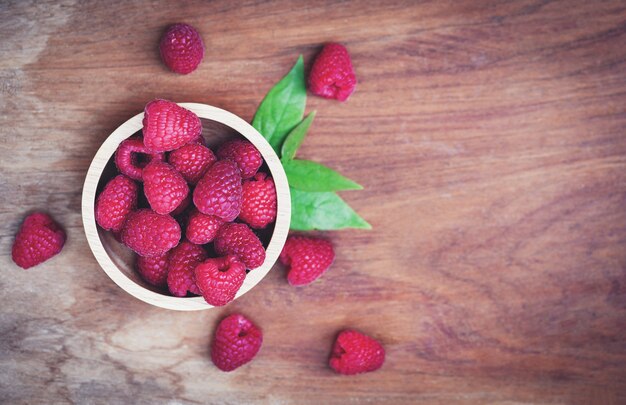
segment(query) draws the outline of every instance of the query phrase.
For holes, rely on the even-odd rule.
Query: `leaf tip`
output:
[[[363,223],[361,225],[360,223],[359,229],[369,230],[373,229],[371,224],[368,223],[368,222],[363,219]]]
[[[363,186],[359,184],[348,178],[345,178],[346,182],[344,190],[363,190],[364,188]]]

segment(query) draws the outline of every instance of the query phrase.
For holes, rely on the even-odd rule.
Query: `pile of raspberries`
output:
[[[233,300],[242,285],[247,273],[262,265],[265,259],[265,248],[254,231],[266,228],[275,221],[277,208],[275,184],[269,174],[259,171],[264,162],[260,153],[248,140],[234,140],[221,144],[215,153],[204,144],[201,121],[196,114],[169,101],[157,99],[147,104],[144,113],[142,137],[131,137],[120,144],[113,158],[120,174],[109,181],[98,195],[95,206],[95,217],[99,226],[114,233],[117,239],[137,254],[136,270],[146,282],[158,288],[167,289],[173,296],[184,297],[190,294],[202,295],[208,304],[222,306]],[[143,192],[146,204],[138,203]]]
[[[264,160],[254,145],[244,139],[225,142],[214,152],[205,145],[200,120],[194,113],[166,100],[154,100],[145,107],[142,136],[131,137],[120,144],[114,158],[119,174],[108,182],[97,197],[95,213],[98,225],[114,234],[118,240],[137,253],[136,270],[146,282],[179,297],[201,294],[210,305],[221,306],[233,300],[248,272],[262,265],[265,259],[264,245],[255,233],[270,228],[276,217],[277,207],[275,184],[269,174],[260,170]],[[261,349],[263,338],[262,330],[243,315],[235,313],[223,318],[216,329],[210,352],[213,363],[222,371],[231,371],[251,361]],[[16,236],[12,249],[13,262],[26,270],[59,254],[65,244],[66,233],[47,213],[35,212],[26,217]],[[335,254],[331,243],[324,239],[293,235],[288,238],[279,259],[288,268],[287,281],[294,286],[306,285],[320,277],[333,263]],[[317,58],[309,75],[309,90],[318,96],[345,101],[355,89],[356,81],[347,50],[341,44],[327,44]],[[338,373],[349,375],[375,371],[383,365],[386,351],[376,339],[352,329],[345,329],[338,333],[329,357],[329,366]],[[168,28],[160,42],[162,60],[174,73],[187,74],[195,70],[203,59],[204,47],[200,34],[188,24],[176,24]]]

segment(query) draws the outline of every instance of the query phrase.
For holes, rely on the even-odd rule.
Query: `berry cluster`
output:
[[[120,173],[106,184],[96,199],[95,214],[98,225],[114,233],[120,241],[138,255],[136,269],[145,282],[160,288],[167,288],[172,295],[182,297],[192,294],[202,295],[209,304],[216,306],[224,305],[233,300],[249,271],[261,266],[265,259],[265,248],[254,230],[263,229],[275,221],[277,208],[276,191],[272,178],[259,170],[264,163],[260,152],[247,140],[234,140],[222,144],[215,153],[203,143],[201,121],[194,113],[172,102],[158,99],[147,104],[144,113],[142,136],[132,137],[122,142],[116,151],[114,161]],[[212,258],[208,252],[215,252]]]
[[[215,153],[205,145],[200,120],[194,113],[166,100],[154,100],[145,106],[142,135],[129,138],[120,144],[113,159],[120,173],[106,183],[96,199],[95,217],[99,226],[113,233],[116,239],[137,253],[136,270],[145,281],[157,288],[166,289],[174,296],[202,295],[208,304],[220,307],[232,301],[245,280],[247,272],[261,266],[265,259],[265,249],[256,232],[275,222],[277,211],[276,189],[272,178],[260,170],[264,162],[258,150],[247,140],[235,140],[222,144]],[[216,329],[210,352],[213,363],[222,371],[231,371],[251,361],[260,350],[263,340],[262,330],[241,314],[233,314],[223,319]],[[64,246],[66,235],[62,228],[47,214],[36,212],[26,217],[16,236],[12,249],[14,263],[25,269],[39,264],[58,254]],[[309,77],[309,90],[317,96],[344,101],[354,92],[357,81],[348,52],[342,44],[330,43],[325,46],[314,62]],[[325,239],[293,235],[288,238],[279,259],[288,268],[287,279],[292,286],[309,285],[327,271],[335,259],[333,245]],[[385,350],[377,340],[358,331],[347,329],[339,333],[330,352],[329,365],[337,373],[349,375],[377,370],[384,364]],[[163,61],[171,71],[181,74],[192,73],[204,58],[204,44],[198,30],[186,24],[174,24],[167,29],[160,41],[160,51]]]

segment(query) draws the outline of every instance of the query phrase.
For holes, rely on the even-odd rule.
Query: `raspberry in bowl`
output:
[[[285,173],[278,157],[269,144],[250,124],[232,113],[209,105],[193,103],[173,103],[162,99],[149,102],[144,111],[119,126],[103,143],[90,165],[83,188],[82,205],[83,223],[90,248],[102,268],[117,285],[138,299],[159,307],[176,310],[198,310],[224,305],[244,294],[261,281],[279,257],[288,233],[291,211],[289,189]]]

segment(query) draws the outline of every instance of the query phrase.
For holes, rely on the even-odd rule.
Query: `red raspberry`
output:
[[[35,212],[26,217],[16,235],[12,248],[12,260],[19,266],[25,269],[35,266],[51,258],[60,252],[64,245],[66,239],[66,235],[62,228],[47,214],[39,212]]]
[[[204,54],[204,45],[201,37],[195,28],[186,24],[174,24],[168,28],[162,37],[160,43],[160,52],[163,61],[171,71],[181,74],[187,74],[193,72],[202,61]]]
[[[231,159],[236,163],[241,172],[241,177],[245,179],[253,177],[264,162],[260,153],[253,144],[245,140],[232,140],[221,145],[217,152],[218,159]]]
[[[191,203],[192,199],[191,193],[188,193],[186,197],[185,198],[175,210],[170,214],[174,217],[176,217],[184,213]],[[186,223],[186,221],[183,222]]]
[[[188,221],[189,216],[191,212],[195,208],[189,203],[185,210],[181,210],[181,207],[188,203],[184,200],[180,207],[171,214],[174,218],[179,224],[181,228],[181,233],[185,238],[185,231]],[[191,195],[189,195],[188,198],[191,199]]]
[[[238,260],[236,256],[226,256],[228,257],[211,258],[196,266],[194,273],[195,282],[206,302],[211,305],[216,306],[221,306],[225,305],[233,300],[237,292],[241,287],[246,276],[246,272],[245,265]]]
[[[147,282],[152,285],[161,288],[167,286],[167,282],[169,259],[169,252],[159,256],[149,257],[137,256],[136,268],[141,277]]]
[[[96,200],[95,211],[95,215],[96,221],[103,229],[115,232],[119,232],[122,228],[127,217],[136,207],[137,203],[137,187],[136,183],[125,175],[118,175],[108,182]]]
[[[171,293],[176,296],[181,297],[186,296],[188,291],[194,294],[200,295],[201,293],[196,284],[194,278],[194,270],[196,266],[207,258],[207,253],[201,246],[195,245],[185,240],[170,252],[168,273],[167,280],[167,284]]]
[[[122,142],[118,147],[115,154],[115,163],[119,171],[134,180],[142,181],[142,171],[146,164],[154,160],[160,161],[164,161],[164,154],[150,151],[144,144],[141,138],[133,137]]]
[[[266,253],[259,239],[246,224],[240,223],[227,223],[220,228],[214,242],[215,251],[220,255],[235,255],[245,264],[247,269],[254,269],[262,265],[265,259]]]
[[[354,90],[357,82],[353,69],[350,57],[347,50],[343,45],[335,43],[328,43],[322,50],[314,62],[309,77],[309,90],[314,94],[325,98],[336,99],[340,101],[346,101]]]
[[[247,223],[253,228],[259,229],[264,228],[275,220],[277,211],[277,199],[275,186],[273,180],[264,173],[257,173],[253,179],[245,180],[242,186],[242,207],[238,218]]]
[[[346,375],[351,375],[378,370],[383,364],[385,359],[385,350],[379,342],[372,338],[359,332],[352,330],[343,330],[338,336],[334,344],[329,361],[329,365],[338,373]]]
[[[179,243],[181,236],[181,230],[179,225],[171,216],[158,214],[149,209],[141,209],[131,213],[128,217],[121,234],[121,239],[124,244],[140,255],[149,257],[162,255],[174,247]]]
[[[198,183],[193,194],[193,202],[200,212],[209,215],[215,215],[228,222],[233,221],[239,214],[241,208],[242,196],[242,186],[240,173],[235,163],[229,160],[223,160],[217,162],[210,167],[202,178]]]
[[[232,314],[221,321],[217,328],[214,339],[211,346],[211,358],[216,367],[223,371],[231,371],[251,361],[257,354],[262,344],[263,338],[261,330],[249,320],[242,315],[238,314]]]
[[[335,256],[332,245],[329,241],[322,239],[297,236],[290,236],[287,240],[280,255],[280,261],[285,265],[290,267],[287,278],[290,284],[296,286],[305,285],[311,283],[319,277],[330,267],[334,260]]]
[[[159,214],[169,214],[182,204],[189,193],[189,188],[181,174],[176,171],[173,167],[164,162],[157,162],[155,161],[148,164],[143,170],[144,192],[149,203],[152,209]]]
[[[163,152],[177,149],[186,144],[197,139],[200,135],[202,130],[202,125],[198,116],[192,112],[172,102],[166,100],[158,99],[149,103],[145,106],[143,122],[143,133],[145,146],[155,152]]]
[[[203,214],[196,210],[193,210],[189,216],[186,231],[186,236],[189,241],[195,244],[201,245],[206,244],[214,240],[220,227],[224,224],[223,220],[216,216]]]
[[[203,146],[207,146],[206,141],[202,135],[203,134],[199,134],[197,138],[189,142],[189,144],[198,144]]]
[[[188,144],[180,148],[171,152],[168,159],[169,163],[179,172],[189,184],[194,185],[199,181],[211,165],[216,162],[216,157],[210,149],[200,144]]]

